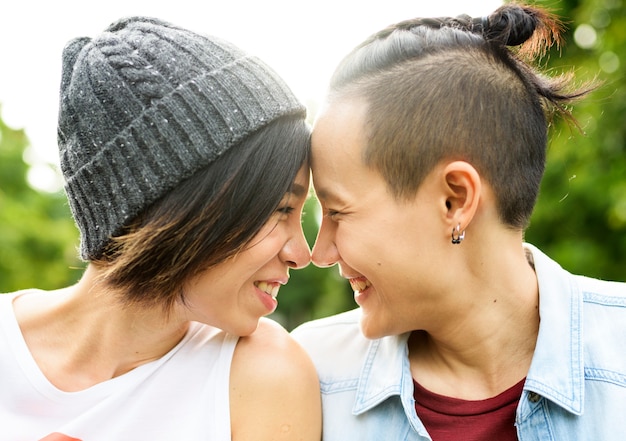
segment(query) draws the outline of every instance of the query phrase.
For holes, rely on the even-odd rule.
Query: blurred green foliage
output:
[[[556,121],[552,127],[547,169],[537,206],[525,239],[538,246],[572,272],[605,279],[626,280],[626,6],[619,0],[537,1],[568,20],[564,47],[551,51],[545,61],[546,67],[557,73],[573,70],[581,82],[598,78],[603,85],[574,107],[574,115],[580,122],[582,133],[562,121]],[[31,287],[51,289],[71,284],[79,278],[83,264],[78,261],[76,251],[78,236],[63,193],[40,193],[27,184],[28,166],[22,158],[28,143],[23,131],[10,129],[0,121],[0,293]],[[305,321],[343,311],[355,307],[348,283],[340,279],[336,268],[322,270],[311,265],[301,271],[292,271],[290,283],[280,290],[280,305],[274,317],[290,329]],[[312,196],[306,204],[303,227],[310,246],[315,238],[320,207]]]
[[[565,41],[560,50],[556,48],[549,54],[548,67],[556,73],[573,71],[580,84],[597,79],[600,85],[595,91],[574,106],[573,113],[581,127],[581,131],[562,121],[556,121],[551,130],[546,173],[542,185],[538,203],[525,239],[540,247],[569,271],[594,277],[622,281],[626,280],[626,5],[621,0],[577,0],[555,1],[537,1],[536,3],[548,7],[558,15],[568,19]]]
[[[71,218],[64,194],[60,193],[51,194],[38,192],[29,186],[27,182],[28,167],[23,158],[28,142],[23,130],[14,130],[8,127],[0,119],[0,292],[7,292],[30,287],[38,287],[44,289],[53,289],[68,285],[77,280],[82,271],[76,269],[80,265],[76,257],[77,231]]]

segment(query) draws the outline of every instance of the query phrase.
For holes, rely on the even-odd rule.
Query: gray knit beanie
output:
[[[250,56],[228,42],[212,37],[200,35],[153,18],[134,17],[119,20],[94,39],[80,38],[70,41],[64,50],[58,130],[61,169],[66,180],[65,189],[73,215],[81,234],[80,255],[85,260],[99,259],[110,238],[120,234],[124,226],[143,210],[195,172],[211,163],[221,154],[255,131],[281,116],[296,115],[304,118],[306,110],[276,73],[257,58]]]

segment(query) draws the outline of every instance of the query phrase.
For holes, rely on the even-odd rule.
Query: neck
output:
[[[428,330],[413,332],[409,341],[409,349],[412,373],[416,381],[433,392],[462,399],[484,399],[497,395],[517,383],[526,376],[533,354],[539,327],[538,292],[536,277],[533,269],[527,260],[522,248],[518,247],[500,247],[495,255],[493,250],[481,252],[468,247],[468,263],[462,274],[466,275],[463,280],[456,280],[455,286],[464,288],[454,296],[455,306],[444,309],[445,319]]]
[[[96,280],[99,271],[90,266],[79,283],[75,286],[52,292],[19,297],[14,304],[16,315],[26,342],[41,370],[55,386],[66,391],[81,390],[103,381],[122,375],[139,366],[162,357],[182,339],[188,327],[188,321],[167,317],[160,308],[147,309],[136,306],[125,306],[110,292],[103,290]]]

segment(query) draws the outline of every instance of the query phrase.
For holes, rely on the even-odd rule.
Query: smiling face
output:
[[[342,276],[349,279],[363,313],[361,324],[364,335],[373,338],[426,328],[440,314],[437,310],[441,292],[445,285],[445,276],[440,268],[445,268],[443,252],[438,251],[449,248],[449,232],[442,221],[446,216],[446,196],[437,190],[437,179],[427,175],[414,198],[405,201],[394,198],[380,173],[362,162],[362,151],[366,144],[365,129],[366,103],[356,100],[333,101],[321,114],[314,127],[312,141],[312,173],[315,190],[322,207],[324,216],[312,255],[313,262],[319,266],[329,266],[338,263]]]
[[[280,286],[287,283],[289,276],[289,268],[302,268],[310,262],[310,252],[301,228],[301,216],[304,204],[308,194],[309,180],[308,169],[303,167],[299,172],[289,193],[285,195],[279,207],[262,228],[244,249],[231,258],[205,271],[190,281],[185,288],[185,304],[182,308],[186,319],[202,322],[219,328],[236,335],[248,335],[256,329],[259,318],[273,312],[278,304],[276,298]]]

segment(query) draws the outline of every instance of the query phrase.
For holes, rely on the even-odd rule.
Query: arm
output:
[[[321,402],[318,378],[312,363],[304,351],[288,334],[281,326],[267,319],[262,319],[257,330],[251,335],[240,339],[234,353],[231,370],[230,400],[232,441],[319,441],[321,437]]]

